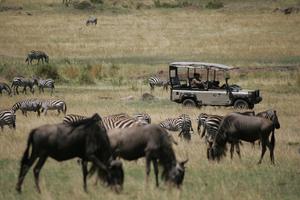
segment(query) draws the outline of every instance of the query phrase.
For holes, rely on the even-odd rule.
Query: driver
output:
[[[203,84],[201,80],[200,79],[200,74],[198,73],[194,73],[194,77],[191,82],[191,87],[195,87],[202,88],[203,86]]]

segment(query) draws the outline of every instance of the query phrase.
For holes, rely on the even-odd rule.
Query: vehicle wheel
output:
[[[237,109],[248,109],[249,107],[249,105],[247,101],[240,99],[239,99],[235,101],[234,104],[234,108]]]
[[[194,100],[190,99],[185,99],[182,104],[187,107],[196,107],[196,102]]]

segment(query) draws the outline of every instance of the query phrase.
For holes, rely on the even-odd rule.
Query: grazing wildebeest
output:
[[[145,126],[126,128],[128,129],[113,129],[108,132],[108,134],[111,144],[111,146],[114,151],[115,156],[120,157],[124,159],[129,161],[136,160],[142,157],[146,157],[146,173],[148,178],[150,172],[150,168],[151,162],[153,163],[154,171],[156,179],[156,186],[159,186],[158,177],[158,164],[162,165],[163,168],[162,177],[166,182],[176,185],[178,188],[182,183],[184,178],[185,170],[184,166],[187,160],[182,162],[177,162],[175,154],[172,145],[173,141],[166,130],[157,125],[150,124]]]
[[[201,113],[198,117],[198,132],[200,135],[200,129],[203,125],[203,129],[201,134],[201,138],[205,136],[205,141],[207,144],[207,158],[210,159],[212,158],[210,154],[210,150],[212,146],[214,139],[218,133],[219,127],[224,117],[223,116],[207,114],[205,113]],[[240,146],[238,145],[242,142],[239,141],[238,143],[232,143],[230,144],[230,148],[231,160],[233,157],[234,151],[234,147],[236,147],[236,153],[238,154],[239,158],[241,158],[240,151]],[[256,115],[254,111],[247,111],[243,112],[235,112],[244,115],[252,116]]]
[[[40,193],[39,180],[39,175],[40,171],[48,157],[50,157],[58,161],[63,161],[78,157],[82,159],[83,184],[85,191],[87,191],[86,178],[88,174],[87,163],[89,160],[94,164],[92,165],[106,174],[105,179],[103,179],[107,184],[116,188],[120,188],[123,183],[123,169],[120,162],[112,159],[112,153],[109,140],[101,118],[98,114],[94,114],[92,117],[82,120],[75,124],[70,125],[62,124],[64,123],[49,125],[44,125],[34,129],[29,134],[28,141],[26,149],[21,160],[21,164],[19,176],[16,188],[17,191],[21,192],[21,187],[26,174],[30,168],[34,163],[36,159],[39,159],[33,170],[35,179],[36,188]]]
[[[89,17],[86,22],[87,27],[90,23],[91,24],[97,25],[97,18],[93,16],[91,17]]]
[[[2,96],[2,91],[5,90],[10,97],[11,95],[11,89],[9,85],[3,82],[0,82],[0,93]]]
[[[27,62],[29,66],[29,63],[32,64],[32,60],[36,59],[37,61],[38,59],[38,65],[41,59],[42,63],[44,63],[44,60],[47,64],[49,61],[49,57],[46,53],[42,51],[37,51],[33,50],[31,51],[27,54],[27,56],[25,62]]]
[[[27,87],[31,88],[30,89],[30,91],[33,95],[34,93],[34,85],[38,85],[38,80],[35,78],[29,79],[22,77],[15,77],[12,82],[11,88],[12,88],[15,96],[16,93],[19,94],[18,87],[23,87],[23,91],[22,92],[26,94],[27,92]]]
[[[272,121],[268,119],[262,117],[254,116],[248,116],[242,115],[238,113],[232,113],[224,117],[219,128],[219,130],[215,138],[211,152],[213,159],[219,159],[225,155],[226,147],[226,143],[228,142],[232,143],[236,143],[240,140],[249,142],[253,143],[257,140],[260,140],[262,148],[261,156],[258,164],[260,164],[266,151],[266,147],[268,147],[270,152],[270,156],[272,164],[276,164],[274,162],[275,132],[275,129],[280,129],[280,124],[276,113],[275,111],[274,116]],[[268,140],[271,133],[271,141]]]

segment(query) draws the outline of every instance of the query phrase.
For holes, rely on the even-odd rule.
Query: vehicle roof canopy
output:
[[[183,68],[197,69],[197,68],[201,69],[205,69],[222,70],[226,70],[224,71],[230,70],[235,68],[231,66],[225,66],[227,65],[213,63],[199,62],[174,62],[169,64],[170,67]]]

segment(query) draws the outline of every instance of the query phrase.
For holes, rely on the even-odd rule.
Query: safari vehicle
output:
[[[197,62],[174,62],[169,64],[169,78],[171,87],[170,96],[171,101],[181,103],[186,106],[200,106],[204,105],[219,106],[232,106],[239,109],[251,109],[262,100],[259,90],[251,90],[243,89],[237,85],[229,85],[228,81],[230,77],[229,72],[233,67],[220,64]],[[195,87],[192,83],[195,74],[201,74],[199,75],[206,78],[201,81],[201,85]],[[221,87],[219,79],[223,79],[224,83]]]

